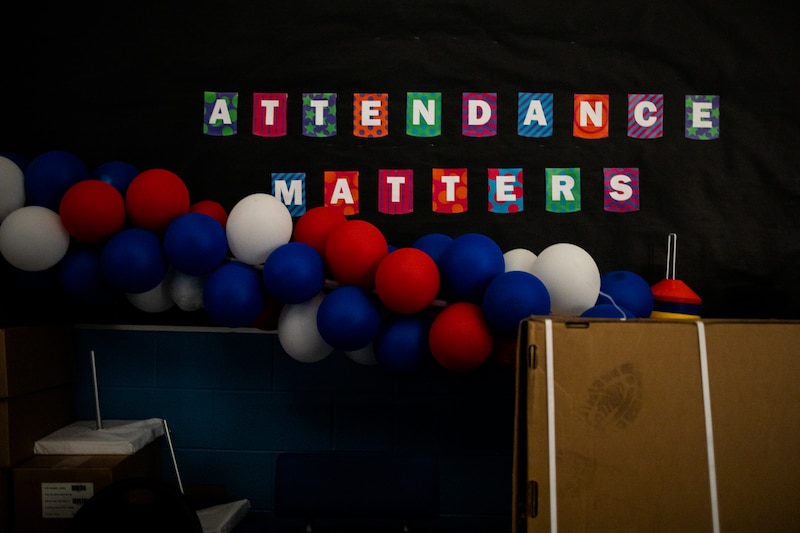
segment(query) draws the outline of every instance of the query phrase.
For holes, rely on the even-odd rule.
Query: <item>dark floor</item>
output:
[[[398,520],[383,521],[378,519],[360,520],[346,520],[342,519],[313,521],[308,524],[301,520],[278,519],[268,513],[250,512],[235,529],[233,533],[301,533],[308,532],[331,533],[393,533],[397,532],[420,533],[503,533],[511,530],[510,519],[506,520],[495,517],[443,517],[433,520],[423,520],[411,521],[406,524]]]

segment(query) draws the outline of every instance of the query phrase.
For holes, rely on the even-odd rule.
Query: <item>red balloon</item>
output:
[[[507,367],[514,368],[516,363],[517,343],[517,338],[512,336],[511,337],[499,335],[495,337],[493,350],[490,356],[491,359],[499,364]]]
[[[278,323],[281,312],[285,304],[284,303],[268,294],[265,294],[264,307],[262,311],[252,325],[255,328],[266,331],[276,332],[278,328]]]
[[[98,243],[104,241],[119,231],[123,229],[126,219],[126,212],[124,199],[118,189],[106,182],[92,179],[88,179],[76,183],[67,190],[60,201],[59,212],[62,224],[69,234],[80,241],[88,243]]]
[[[226,227],[228,215],[223,206],[217,202],[210,200],[202,200],[191,205],[189,211],[202,213],[210,216],[219,222],[224,230]]]
[[[325,255],[325,248],[327,240],[332,230],[340,224],[347,222],[346,217],[338,210],[325,206],[319,206],[311,209],[298,218],[293,231],[293,240],[297,242],[301,242],[309,245],[316,249],[323,258]]]
[[[352,285],[368,289],[374,285],[376,271],[380,263],[388,253],[388,245],[383,233],[374,225],[364,220],[347,220],[345,224],[340,224],[334,227],[327,239],[324,256],[335,280],[344,285]]]
[[[424,310],[435,300],[440,288],[440,277],[437,265],[430,255],[418,248],[400,248],[386,255],[378,266],[375,276],[375,286],[378,297],[387,308],[393,311],[404,314],[412,314]]]
[[[479,305],[468,302],[456,302],[444,308],[433,320],[429,333],[429,343],[433,357],[441,366],[451,371],[462,372],[473,370],[482,365],[489,357],[493,348],[493,337],[488,324]]]
[[[134,226],[162,234],[172,220],[189,212],[190,200],[188,189],[182,179],[173,172],[162,169],[150,169],[139,174],[131,181],[126,192],[125,201],[129,217]]]

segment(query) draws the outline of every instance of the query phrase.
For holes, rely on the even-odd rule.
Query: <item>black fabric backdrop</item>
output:
[[[798,154],[797,58],[795,16],[760,2],[639,2],[427,1],[409,0],[374,2],[196,2],[182,6],[172,2],[108,3],[89,9],[67,3],[18,5],[5,19],[2,69],[3,127],[0,133],[0,152],[33,156],[59,148],[76,154],[91,168],[110,160],[126,160],[141,169],[167,168],[185,180],[194,201],[211,198],[230,210],[239,199],[254,192],[270,192],[270,172],[307,172],[309,208],[323,203],[322,173],[326,170],[359,170],[361,177],[360,218],[374,222],[394,246],[405,246],[426,233],[486,233],[505,250],[521,247],[537,253],[550,244],[569,241],[587,249],[603,272],[619,269],[635,271],[653,283],[664,277],[667,234],[678,234],[677,275],[703,298],[704,317],[800,318],[800,252]],[[171,314],[141,317],[79,309],[52,292],[22,287],[4,263],[0,318],[5,323],[67,313],[93,319],[163,321],[183,320]],[[465,167],[469,169],[470,207],[466,214],[444,215],[430,210],[430,174],[433,167]],[[625,113],[627,93],[663,93],[665,98],[665,129],[662,139],[643,141],[626,137]],[[300,132],[300,102],[303,91],[339,93],[339,135],[325,139],[304,138]],[[640,169],[641,211],[619,215],[602,211],[602,168],[628,166]],[[569,214],[547,213],[544,208],[544,168],[580,166],[583,180],[582,211]],[[516,99],[518,91],[551,92],[555,98],[554,134],[550,138],[530,139],[516,134]],[[525,210],[511,216],[486,210],[486,169],[492,167],[524,168]],[[415,213],[400,215],[378,214],[376,180],[378,168],[415,169]],[[240,92],[240,134],[225,138],[202,135],[201,102],[205,90]],[[389,93],[389,136],[378,139],[354,138],[349,122],[353,92]],[[586,141],[571,136],[573,93],[610,94],[610,137]],[[490,139],[461,136],[460,96],[466,90],[498,93],[498,134]],[[442,136],[416,139],[404,134],[406,91],[442,92]],[[684,139],[683,101],[686,94],[718,94],[721,98],[720,139],[705,141]],[[285,92],[289,94],[288,136],[268,139],[250,134],[253,92]]]

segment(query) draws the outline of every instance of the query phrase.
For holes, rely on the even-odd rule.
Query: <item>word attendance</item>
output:
[[[334,92],[302,93],[301,115],[298,119],[303,137],[330,137],[338,135],[340,126],[352,127],[352,136],[366,138],[381,138],[389,135],[389,93],[353,93],[352,98],[352,116],[340,117],[339,94]],[[663,136],[664,126],[665,99],[663,94],[628,94],[624,109],[627,114],[627,137],[639,139],[655,139]],[[541,138],[553,136],[554,110],[554,93],[518,92],[516,100],[516,134],[523,137]],[[461,135],[468,137],[489,137],[498,135],[498,94],[494,92],[462,92],[461,97]],[[442,135],[442,92],[406,92],[405,97],[405,134],[414,137],[434,137]],[[601,139],[609,136],[610,95],[606,94],[573,94],[572,136],[587,139]],[[288,108],[289,94],[257,92],[252,94],[251,134],[260,137],[279,137],[287,135],[290,118]],[[685,95],[682,107],[685,138],[697,140],[718,139],[720,128],[720,95]],[[212,136],[231,136],[239,133],[239,92],[205,91],[203,133]]]

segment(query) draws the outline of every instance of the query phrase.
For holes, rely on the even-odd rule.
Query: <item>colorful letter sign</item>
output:
[[[204,96],[204,119],[203,130],[204,134],[212,136],[231,136],[237,134],[238,114],[238,92],[221,92],[205,91]]]
[[[627,133],[630,138],[644,139],[651,139],[658,138],[663,136],[663,126],[664,100],[662,94],[628,94]]]
[[[413,212],[413,170],[409,169],[380,169],[378,177],[378,212],[388,214],[404,214]]]
[[[441,135],[441,93],[433,93],[407,92],[406,121],[406,131],[407,135],[415,137],[432,137]]]
[[[609,131],[609,96],[600,94],[575,94],[574,99],[573,136],[586,139],[596,139],[608,137]]]
[[[304,136],[313,137],[331,137],[337,135],[337,97],[336,93],[303,93],[302,120],[302,131]]]
[[[580,172],[580,168],[547,168],[545,171],[545,186],[546,190],[545,207],[546,211],[556,213],[567,213],[576,212],[581,210],[581,195]]]
[[[432,212],[453,214],[466,212],[468,209],[468,199],[467,168],[450,169],[436,168],[432,171]]]
[[[717,95],[687,95],[685,102],[685,136],[687,139],[700,140],[705,140],[718,139],[720,132],[720,97]]]
[[[285,136],[287,133],[287,101],[288,97],[286,93],[254,93],[253,100],[252,132],[254,136],[265,137],[274,137]]]

